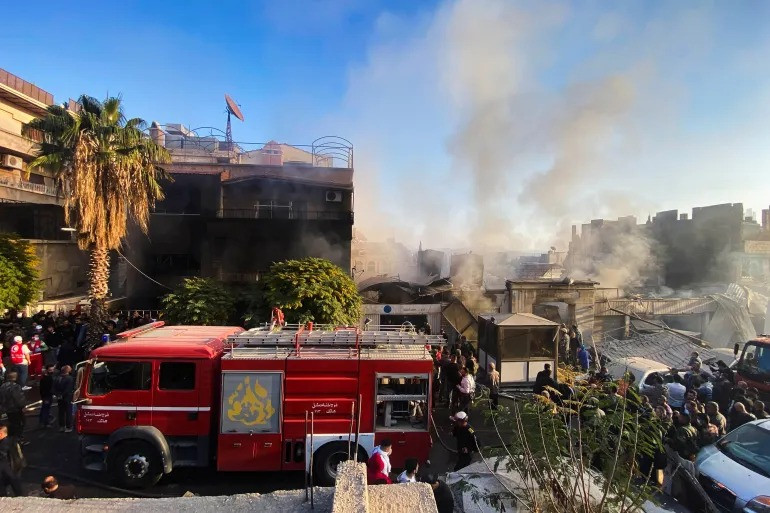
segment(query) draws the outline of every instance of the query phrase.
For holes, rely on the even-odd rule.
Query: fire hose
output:
[[[430,423],[433,427],[436,437],[442,446],[449,452],[456,454],[458,451],[447,446],[441,438],[438,428],[433,417],[432,413],[429,413],[429,419]]]

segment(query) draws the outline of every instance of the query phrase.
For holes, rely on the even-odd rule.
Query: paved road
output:
[[[29,467],[23,471],[22,478],[27,493],[38,493],[41,480],[48,474],[56,475],[61,481],[76,484],[79,497],[124,497],[125,493],[106,489],[86,481],[108,485],[109,481],[103,473],[85,470],[80,467],[78,434],[74,433],[61,433],[56,428],[42,429],[38,427],[36,410],[27,415],[26,438],[30,443],[23,448]],[[305,485],[303,472],[220,472],[207,468],[203,469],[178,469],[163,478],[158,485],[146,491],[151,494],[167,496],[179,496],[188,491],[198,495],[227,495],[239,493],[264,493],[284,489],[300,489]],[[442,474],[454,466],[454,454],[449,453],[438,441],[434,441],[431,457],[430,471]],[[437,410],[434,415],[442,438],[450,447],[454,447],[454,441],[449,433],[450,423],[447,410]],[[36,399],[34,388],[28,395],[30,401]]]

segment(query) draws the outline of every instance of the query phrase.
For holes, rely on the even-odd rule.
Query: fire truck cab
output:
[[[770,399],[770,336],[764,335],[749,341],[744,345],[742,352],[736,366],[736,381],[744,381],[751,387],[756,387],[764,400]]]
[[[301,327],[272,330],[266,327],[245,331],[237,327],[164,326],[162,321],[122,334],[118,341],[95,350],[78,373],[79,395],[76,426],[81,438],[81,451],[85,467],[106,472],[123,487],[149,487],[175,468],[215,465],[219,471],[261,471],[306,470],[317,485],[333,485],[337,464],[352,454],[364,460],[385,437],[393,442],[392,466],[398,469],[409,456],[427,461],[431,445],[428,421],[431,409],[433,360],[428,347],[445,343],[442,337],[397,330],[365,331],[327,327],[308,331]]]

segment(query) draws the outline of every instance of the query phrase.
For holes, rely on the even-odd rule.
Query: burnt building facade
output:
[[[347,272],[350,268],[353,215],[353,177],[352,160],[339,167],[315,166],[311,163],[241,164],[236,156],[213,156],[208,162],[204,154],[191,157],[171,150],[173,163],[166,167],[174,181],[164,185],[165,199],[157,204],[151,218],[148,236],[136,232],[131,239],[129,260],[158,282],[172,288],[185,277],[196,276],[212,278],[227,284],[242,285],[256,282],[276,261],[308,257],[327,258]],[[131,269],[127,283],[128,305],[135,308],[148,308],[157,305],[157,297],[168,291]]]

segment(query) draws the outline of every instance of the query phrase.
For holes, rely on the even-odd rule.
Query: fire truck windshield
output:
[[[745,347],[740,366],[740,372],[748,376],[763,380],[770,380],[770,345],[766,344],[760,344],[756,342],[748,342]]]
[[[147,362],[123,361],[101,361],[94,363],[89,376],[88,393],[93,396],[105,395],[114,390],[149,390],[151,382],[151,364]]]

